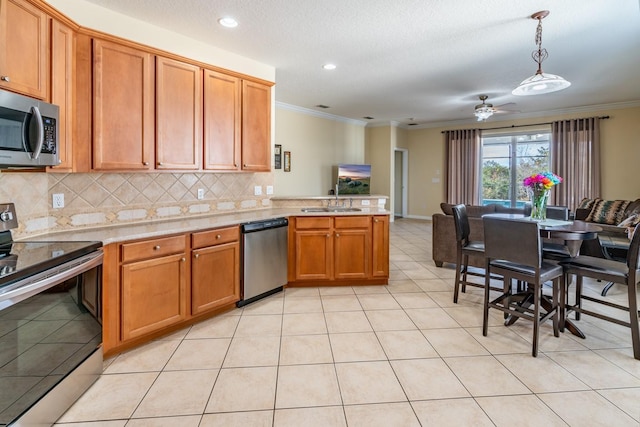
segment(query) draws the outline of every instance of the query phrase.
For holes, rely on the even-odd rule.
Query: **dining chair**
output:
[[[532,356],[536,357],[538,352],[539,332],[539,325],[551,317],[553,324],[554,336],[559,337],[559,296],[563,278],[563,267],[542,258],[542,245],[538,223],[527,220],[492,218],[484,217],[485,261],[486,268],[483,325],[483,335],[487,337],[489,308],[500,310],[509,316],[504,324],[511,324],[511,318],[522,318],[533,322],[533,335]],[[490,289],[489,275],[495,273],[503,277],[503,294],[490,301],[489,297]],[[528,283],[526,291],[512,294],[512,279]],[[552,281],[552,299],[542,293],[543,283]]]
[[[453,302],[457,304],[460,288],[464,294],[467,285],[482,288],[484,288],[484,284],[469,282],[467,279],[468,275],[478,276],[482,277],[484,274],[469,271],[468,262],[470,256],[475,256],[484,257],[484,243],[481,241],[473,241],[469,239],[470,233],[470,226],[465,204],[459,204],[452,207],[452,211],[456,236],[457,245],[456,260],[456,270]]]
[[[565,285],[561,291],[561,310],[560,329],[564,329],[566,316],[573,310],[576,314],[576,321],[581,313],[621,325],[625,326],[630,328],[634,358],[640,360],[640,331],[637,292],[637,285],[640,281],[640,224],[635,227],[625,262],[583,255],[560,262],[564,270],[566,284],[570,275],[576,275],[575,303],[568,304],[568,290]],[[584,294],[583,283],[584,276],[605,282],[612,282],[627,285],[628,307],[611,301]],[[594,310],[585,308],[581,305],[583,300],[601,304],[605,306],[628,312],[630,317],[628,322]]]

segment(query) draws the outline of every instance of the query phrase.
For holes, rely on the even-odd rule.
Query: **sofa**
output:
[[[436,213],[432,215],[432,258],[436,266],[442,267],[444,263],[456,264],[456,256],[457,246],[454,222],[452,211],[453,204],[441,203],[442,213]],[[486,206],[478,206],[470,205],[466,206],[470,229],[470,240],[484,241],[484,231],[482,219],[482,215],[493,213],[507,213],[524,214],[524,209],[520,208],[511,208],[496,204],[491,204]],[[483,268],[485,261],[483,257],[479,257],[469,256],[469,265]]]
[[[594,256],[604,256],[608,258],[621,259],[626,257],[626,252],[624,248],[628,246],[633,228],[640,222],[640,199],[632,200],[605,200],[597,198],[585,198],[580,203],[575,213],[575,219],[596,224],[603,229],[598,235],[598,241],[588,241],[584,243],[581,250],[582,254]]]

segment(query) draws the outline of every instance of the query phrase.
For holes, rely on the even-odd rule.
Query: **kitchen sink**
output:
[[[310,213],[317,212],[357,212],[362,210],[360,208],[350,207],[345,207],[335,206],[333,207],[309,207],[301,208],[301,211]]]
[[[360,208],[348,207],[331,207],[326,209],[330,212],[357,212],[362,210]]]
[[[307,207],[300,210],[303,212],[329,212],[328,208],[324,207]]]

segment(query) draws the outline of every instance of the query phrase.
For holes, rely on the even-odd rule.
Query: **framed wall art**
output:
[[[290,172],[291,168],[291,152],[289,151],[284,151],[284,171],[286,172]]]
[[[275,144],[274,151],[274,168],[277,169],[281,169],[282,167],[281,161],[282,157],[281,152],[282,154],[282,148],[281,144]]]

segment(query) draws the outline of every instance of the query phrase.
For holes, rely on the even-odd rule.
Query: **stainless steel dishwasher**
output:
[[[246,223],[241,225],[242,237],[242,273],[241,277],[242,297],[236,306],[240,307],[282,290],[287,281],[287,247],[288,221],[285,217]]]

